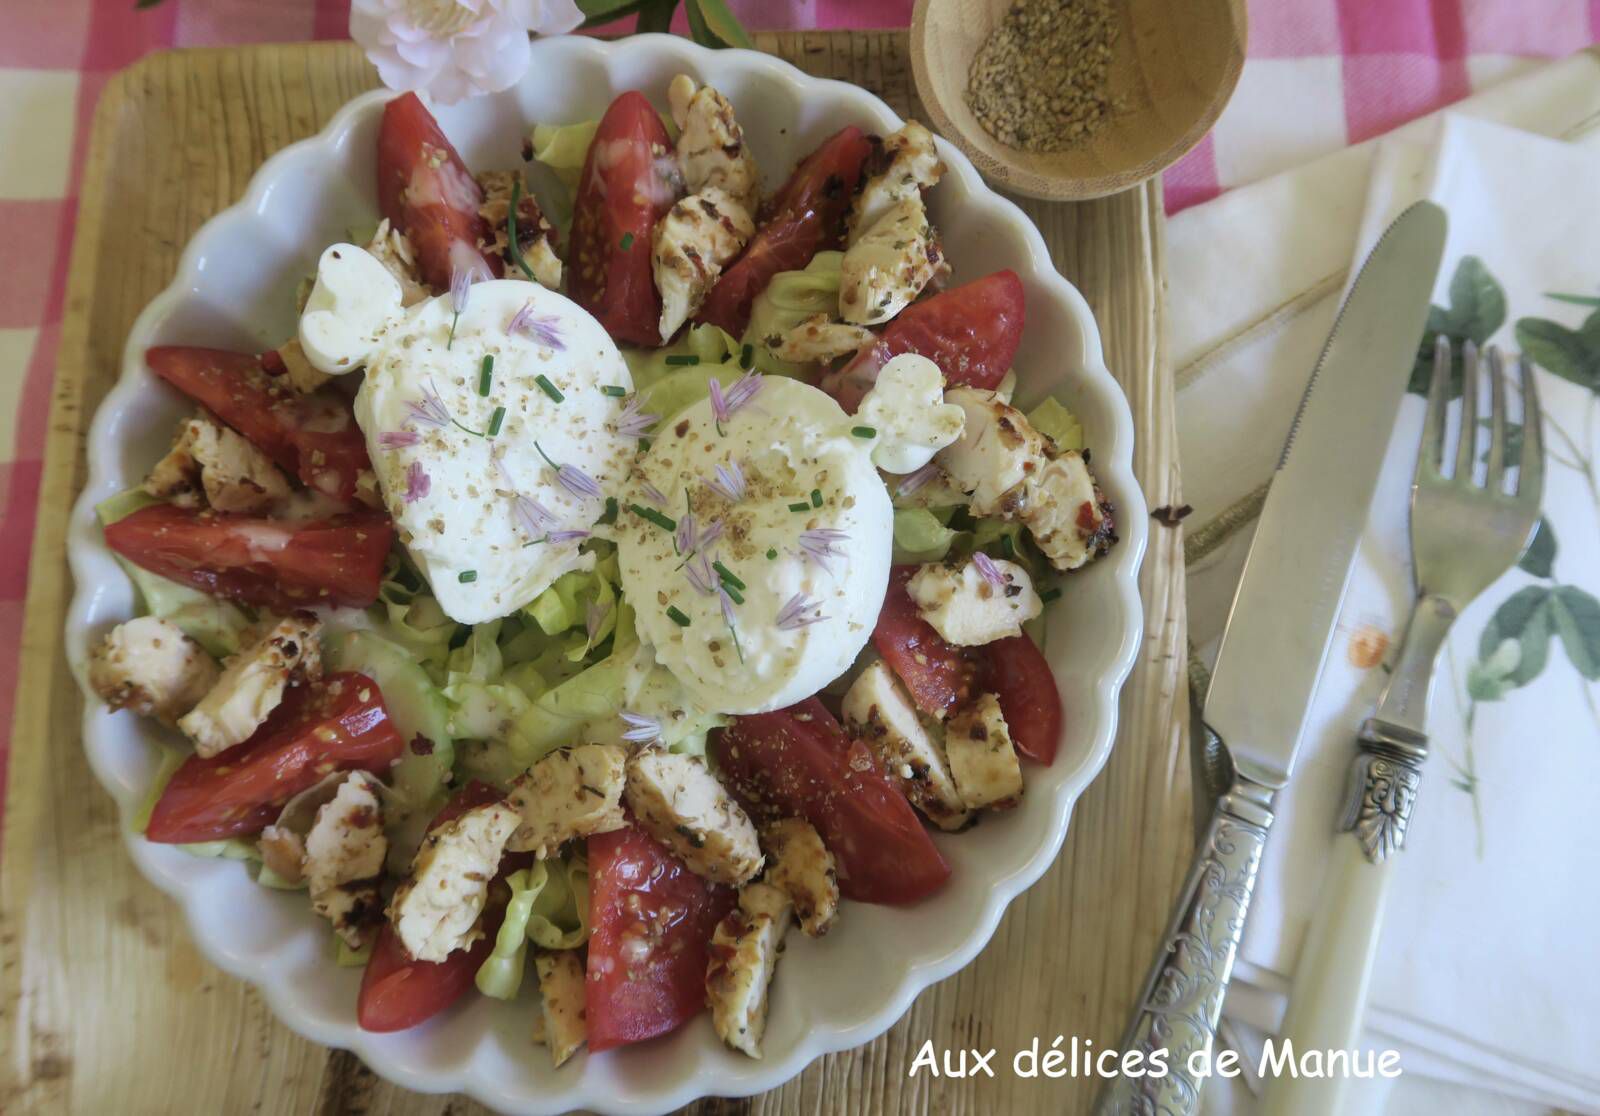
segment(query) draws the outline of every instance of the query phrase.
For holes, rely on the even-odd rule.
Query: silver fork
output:
[[[1319,906],[1302,949],[1279,1042],[1292,1041],[1297,1056],[1306,1050],[1353,1050],[1357,1042],[1389,884],[1408,827],[1428,749],[1426,718],[1436,656],[1456,616],[1521,558],[1539,520],[1544,470],[1542,423],[1533,368],[1524,356],[1519,363],[1524,436],[1517,461],[1507,460],[1507,377],[1499,350],[1487,350],[1490,436],[1485,480],[1475,479],[1483,359],[1469,342],[1463,349],[1463,390],[1453,467],[1445,473],[1452,350],[1446,338],[1436,344],[1427,413],[1412,490],[1411,533],[1417,597],[1388,683],[1373,714],[1360,728],[1342,817]],[[1263,1102],[1267,1116],[1311,1116],[1337,1113],[1346,1076],[1313,1078],[1286,1076],[1270,1079]],[[1508,466],[1517,468],[1515,492],[1505,492]]]

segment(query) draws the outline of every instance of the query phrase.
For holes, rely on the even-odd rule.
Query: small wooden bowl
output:
[[[1110,96],[1121,106],[1089,143],[1060,152],[1032,153],[1000,143],[983,128],[966,103],[965,93],[973,57],[1014,0],[916,0],[911,30],[913,76],[933,129],[958,145],[990,181],[1014,192],[1047,200],[1082,200],[1123,190],[1165,169],[1199,142],[1215,121],[1236,87],[1244,59],[1247,21],[1243,0],[1113,0],[1119,24],[1108,80]]]

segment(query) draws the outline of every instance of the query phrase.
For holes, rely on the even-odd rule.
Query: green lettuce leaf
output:
[[[1060,450],[1082,450],[1085,446],[1084,432],[1081,423],[1072,412],[1052,397],[1046,399],[1025,415],[1035,429],[1053,439]]]
[[[945,558],[960,533],[948,527],[931,510],[920,508],[903,508],[894,510],[893,531],[894,559],[896,563],[920,563],[937,561]]]
[[[475,984],[484,995],[504,1000],[512,999],[519,990],[523,975],[527,950],[527,927],[534,903],[547,882],[548,873],[544,862],[538,862],[532,868],[519,870],[506,878],[512,894],[490,955],[479,968],[475,976]]]
[[[750,319],[743,340],[752,345],[756,367],[764,372],[795,377],[802,377],[813,366],[780,360],[772,351],[772,345],[792,328],[815,314],[824,314],[830,318],[839,317],[838,298],[841,282],[841,265],[843,253],[835,251],[818,252],[803,270],[777,273],[754,301]]]
[[[586,859],[579,852],[562,859],[540,862],[547,870],[547,882],[533,903],[527,925],[527,937],[540,947],[551,950],[576,948],[588,941],[589,875]]]

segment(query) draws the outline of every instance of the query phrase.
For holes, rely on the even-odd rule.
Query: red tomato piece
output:
[[[370,1032],[393,1032],[416,1026],[449,1007],[474,985],[476,972],[494,948],[494,940],[504,915],[506,896],[503,889],[492,886],[484,912],[484,935],[466,950],[453,952],[442,962],[415,961],[406,952],[390,922],[384,921],[365,969],[358,998],[358,1024]],[[468,783],[433,818],[430,831],[475,808],[502,799],[503,793],[477,780]],[[506,874],[504,863],[497,879]]]
[[[711,884],[688,870],[671,852],[637,828],[631,826],[588,838],[591,938],[588,944],[586,1007],[589,1048],[596,1052],[670,1033],[699,1014],[704,1007],[709,941],[717,923],[731,910],[737,897],[732,889]]]
[[[803,269],[817,252],[837,246],[841,241],[846,215],[865,163],[874,148],[873,140],[853,124],[836,133],[800,164],[774,198],[769,219],[758,230],[739,259],[727,269],[705,299],[698,320],[717,325],[737,338],[743,335],[754,300],[778,272]]]
[[[360,473],[372,470],[365,442],[348,399],[329,386],[308,395],[295,392],[282,378],[271,375],[257,356],[221,350],[174,346],[156,346],[146,352],[147,363],[156,374],[216,415],[303,484],[348,506],[355,503]]]
[[[986,644],[979,652],[981,689],[997,696],[1013,742],[1019,754],[1035,762],[1048,766],[1055,757],[1062,730],[1063,707],[1054,676],[1042,652],[1026,633]]]
[[[256,833],[274,820],[283,804],[333,771],[363,770],[382,775],[400,756],[405,745],[389,716],[377,683],[362,673],[341,672],[317,682],[290,688],[277,708],[248,740],[208,760],[192,755],[174,773],[153,810],[144,836],[154,843],[194,843]]]
[[[970,656],[960,648],[947,643],[919,613],[905,585],[920,567],[913,565],[899,565],[892,568],[884,600],[872,637],[875,648],[905,685],[917,707],[927,714],[943,719],[972,696],[975,668]]]
[[[951,870],[905,798],[883,775],[866,743],[849,737],[816,697],[786,709],[738,718],[718,736],[715,747],[720,772],[754,817],[801,816],[815,826],[838,863],[841,894],[865,902],[900,904],[915,902],[940,890]]]
[[[481,188],[426,107],[414,93],[405,93],[386,103],[378,137],[377,166],[379,205],[383,216],[408,236],[414,248],[422,280],[439,292],[450,289],[452,271],[477,272],[480,277],[499,276],[502,270],[500,260],[481,252],[491,236],[489,225],[479,211],[484,199]]]
[[[614,339],[646,347],[659,347],[660,298],[655,285],[651,263],[653,227],[676,200],[676,188],[662,168],[671,166],[672,143],[658,114],[642,94],[629,91],[614,100],[603,117],[588,151],[575,200],[570,242],[569,296],[598,320]]]
[[[159,504],[145,507],[106,527],[104,535],[109,548],[144,569],[213,595],[281,611],[318,604],[366,607],[375,602],[393,535],[392,523],[385,514],[365,508],[321,520],[294,522],[218,513]]]
[[[879,369],[892,357],[909,351],[931,359],[943,370],[948,385],[966,384],[987,390],[998,386],[1013,363],[1024,327],[1025,301],[1023,285],[1014,271],[1004,270],[912,303],[891,321],[876,344],[860,351],[850,362],[826,378],[823,385],[851,414],[876,380]]]

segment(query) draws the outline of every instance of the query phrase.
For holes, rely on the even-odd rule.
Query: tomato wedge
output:
[[[591,935],[588,945],[586,1008],[589,1048],[596,1052],[670,1033],[699,1014],[704,1007],[709,942],[716,924],[732,910],[737,896],[732,889],[711,884],[689,871],[671,852],[637,828],[632,826],[588,838]]]
[[[438,292],[450,289],[452,271],[478,272],[484,277],[501,275],[501,261],[484,254],[480,246],[489,242],[492,232],[479,211],[484,199],[483,191],[419,97],[409,91],[386,103],[378,137],[377,166],[379,204],[382,215],[411,239],[422,279]]]
[[[966,384],[987,390],[998,386],[1013,363],[1024,327],[1025,301],[1023,285],[1014,271],[1004,270],[913,303],[891,321],[876,344],[862,350],[848,363],[825,378],[823,385],[851,414],[876,380],[879,369],[893,356],[908,352],[926,356],[941,367],[948,385]]]
[[[918,901],[941,889],[951,870],[902,794],[884,777],[866,743],[851,739],[817,697],[786,709],[736,718],[732,726],[722,731],[714,744],[719,770],[732,791],[756,817],[801,816],[815,826],[838,863],[841,893],[850,898],[873,903],[902,904]]]
[[[373,1032],[393,1032],[416,1026],[449,1007],[474,985],[476,972],[494,948],[494,941],[504,914],[506,897],[502,889],[493,887],[483,912],[484,935],[466,949],[452,953],[442,962],[417,961],[407,954],[390,921],[384,921],[363,974],[356,1010],[360,1028]],[[501,799],[503,793],[475,779],[450,799],[433,818],[429,830],[449,822],[469,810]]]
[[[104,528],[105,541],[113,551],[144,569],[213,595],[281,611],[318,604],[366,607],[375,602],[393,535],[393,525],[385,514],[366,508],[315,521],[280,521],[158,504],[143,508]]]
[[[654,282],[651,260],[653,227],[676,200],[676,188],[660,169],[670,165],[671,141],[658,114],[643,94],[629,91],[614,100],[603,117],[586,156],[575,201],[570,243],[569,296],[598,320],[614,339],[646,347],[659,347],[660,298]]]
[[[1048,766],[1055,758],[1062,730],[1063,707],[1054,676],[1042,652],[1026,633],[993,642],[978,649],[980,688],[997,696],[1013,742],[1019,754],[1035,762]]]
[[[769,219],[758,230],[739,259],[727,269],[705,299],[698,320],[717,325],[737,338],[743,335],[754,300],[778,272],[803,269],[817,252],[837,246],[841,238],[847,212],[865,163],[874,148],[873,140],[853,124],[836,133],[799,165],[774,198]]]
[[[921,712],[943,719],[972,697],[975,668],[970,656],[960,648],[947,643],[919,613],[906,588],[907,583],[920,567],[913,565],[892,566],[884,601],[872,637],[874,647],[904,684]]]
[[[147,350],[146,361],[157,375],[211,411],[304,485],[350,506],[355,503],[360,473],[372,469],[364,438],[356,422],[350,401],[329,386],[305,396],[293,390],[283,379],[270,375],[256,355],[196,347],[158,346]]]
[[[344,672],[327,676],[319,682],[293,687],[250,739],[208,760],[192,755],[174,773],[152,811],[144,836],[153,843],[194,843],[256,833],[275,819],[283,804],[333,771],[363,770],[382,775],[401,754],[405,744],[391,720],[376,682],[362,673]]]

